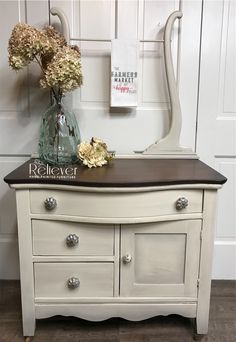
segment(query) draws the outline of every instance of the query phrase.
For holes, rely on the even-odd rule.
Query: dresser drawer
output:
[[[110,225],[105,225],[80,223],[76,223],[61,221],[37,220],[32,220],[33,251],[33,255],[67,255],[90,256],[111,256],[114,252],[114,226]]]
[[[113,296],[113,263],[34,263],[35,287],[35,297],[55,298],[76,297],[109,297]]]
[[[31,213],[38,214],[63,215],[89,217],[102,218],[121,218],[142,217],[164,215],[174,214],[197,213],[202,212],[202,190],[174,190],[156,191],[134,192],[80,192],[53,190],[30,190]],[[176,203],[181,198],[186,198],[189,205],[181,209],[176,209]],[[54,209],[45,209],[45,200],[49,198],[54,199]]]

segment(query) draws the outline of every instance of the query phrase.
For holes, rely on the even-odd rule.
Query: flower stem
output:
[[[36,54],[34,57],[36,61],[40,67],[44,76],[45,76],[45,71],[43,67],[41,62],[40,61],[40,60],[37,56]],[[53,95],[58,103],[59,103],[60,97],[60,92],[58,96],[57,96],[56,92],[53,87],[50,87],[50,89],[53,94]]]

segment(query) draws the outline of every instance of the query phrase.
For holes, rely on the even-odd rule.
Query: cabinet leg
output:
[[[194,333],[193,336],[194,341],[199,341],[206,335],[202,334]]]
[[[207,334],[208,328],[208,320],[199,320],[198,317],[197,318],[192,320],[193,329],[194,329],[193,337],[194,341],[199,341]]]
[[[196,322],[196,333],[199,335],[204,335],[208,333],[208,322],[209,324],[208,317],[208,311],[204,316],[203,313],[200,317],[198,316],[197,315]]]
[[[31,319],[25,319],[25,317],[23,317],[23,335],[26,342],[30,342],[32,339],[34,335],[35,331],[36,322],[35,318],[31,317]]]
[[[28,336],[23,338],[25,339],[25,342],[29,342],[32,341],[32,337]]]

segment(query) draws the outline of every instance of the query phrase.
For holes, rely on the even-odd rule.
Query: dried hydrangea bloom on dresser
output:
[[[227,179],[197,159],[116,159],[104,168],[90,169],[76,165],[67,170],[67,177],[42,177],[38,174],[39,170],[35,165],[34,172],[38,177],[30,177],[29,170],[36,162],[31,159],[6,177],[5,181],[16,190],[18,222],[23,323],[23,336],[34,336],[36,320],[56,315],[73,316],[95,321],[116,317],[137,321],[159,315],[179,314],[187,317],[196,318],[197,334],[207,334],[208,324],[214,227],[214,214],[217,191]],[[65,172],[65,168],[56,172]]]

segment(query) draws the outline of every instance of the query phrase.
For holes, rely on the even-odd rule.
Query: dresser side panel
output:
[[[207,334],[208,330],[209,311],[210,299],[211,284],[212,264],[213,257],[214,235],[214,227],[215,215],[216,201],[217,191],[213,190],[204,190],[203,211],[203,217],[202,238],[199,273],[199,289],[198,294],[197,317],[197,334]]]
[[[29,211],[30,207],[29,196],[29,190],[17,190],[16,193],[17,208],[18,226],[18,233],[19,255],[20,267],[21,289],[22,310],[23,324],[23,330],[24,336],[33,336],[35,329],[35,317],[34,294],[34,277],[33,273],[32,252],[32,247],[31,224],[30,215]]]

